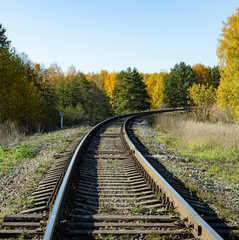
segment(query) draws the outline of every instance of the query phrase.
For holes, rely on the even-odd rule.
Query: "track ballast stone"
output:
[[[208,179],[206,171],[202,171],[198,169],[185,159],[185,158],[173,155],[170,151],[165,144],[154,141],[157,137],[157,130],[153,129],[149,121],[144,118],[136,120],[133,125],[133,129],[134,133],[145,147],[147,148],[148,152],[168,169],[174,175],[187,185],[193,186],[200,195],[208,205],[213,208],[215,212],[228,221],[237,226],[239,225],[239,185],[232,186],[228,186],[225,182],[219,181],[215,178],[211,177]],[[237,191],[233,189],[238,189]]]
[[[73,140],[79,137],[79,133],[85,132],[91,126],[86,125],[75,128],[66,129],[58,131],[45,134],[38,134],[29,137],[21,143],[31,146],[35,149],[37,149],[37,153],[35,157],[17,165],[11,168],[11,172],[0,175],[0,217],[2,217],[6,214],[11,213],[17,213],[24,209],[24,204],[29,204],[31,194],[44,175],[40,170],[46,171],[51,165],[55,160],[54,156],[68,147]]]

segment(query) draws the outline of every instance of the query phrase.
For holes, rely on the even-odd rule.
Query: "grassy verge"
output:
[[[209,172],[208,177],[215,176],[218,180],[222,180],[224,181],[233,188],[238,188],[239,156],[239,125],[237,124],[209,123],[197,122],[183,115],[173,114],[158,114],[155,120],[155,125],[158,130],[158,137],[155,141],[163,143],[171,150],[173,154],[180,156],[185,157],[187,161],[191,163],[201,170]]]
[[[13,171],[13,167],[17,166],[18,164],[26,162],[32,159],[41,151],[48,149],[48,151],[55,151],[59,152],[64,150],[74,139],[78,133],[73,131],[77,127],[71,127],[73,128],[68,128],[47,133],[37,134],[30,136],[26,137],[19,145],[0,146],[0,175],[4,173],[9,173]],[[80,132],[84,132],[88,127],[81,127]],[[45,171],[44,167],[42,166],[43,169],[38,169],[35,171]]]
[[[0,147],[0,187],[2,194],[0,198],[0,218],[9,213],[17,213],[26,206],[33,204],[33,203],[30,197],[39,182],[47,172],[52,163],[55,161],[54,155],[63,152],[68,149],[71,143],[77,138],[81,138],[83,134],[79,136],[79,134],[84,133],[92,127],[86,124],[86,126],[82,126],[67,128],[47,133],[36,134],[32,136],[25,137],[21,143],[17,145],[3,146]]]
[[[7,173],[11,172],[11,168],[17,164],[24,162],[32,158],[33,158],[35,151],[27,146],[26,144],[20,144],[17,146],[8,147],[4,146],[0,146],[0,174]]]

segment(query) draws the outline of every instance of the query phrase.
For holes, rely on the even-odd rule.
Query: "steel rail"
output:
[[[86,143],[94,134],[99,128],[108,123],[111,121],[121,118],[129,116],[141,114],[142,113],[136,113],[134,114],[126,114],[128,115],[114,117],[101,122],[94,127],[87,133],[78,146],[71,160],[67,170],[56,198],[47,226],[44,236],[44,240],[51,240],[53,237],[55,227],[59,218],[60,213],[63,201],[65,197],[66,192],[71,179],[76,168],[78,157],[80,153],[83,149],[86,144]]]
[[[81,149],[86,139],[90,136],[91,132],[91,130],[83,139],[79,145],[78,146],[73,156],[66,172],[65,176],[63,180],[59,191],[55,202],[53,207],[49,221],[47,227],[46,231],[44,235],[44,240],[47,240],[52,239],[54,232],[55,227],[59,217],[61,206],[62,206],[63,198],[67,189],[68,184],[69,184],[72,173],[76,164],[76,160]]]
[[[125,121],[123,129],[123,133],[126,141],[130,149],[133,154],[150,177],[163,191],[169,199],[169,200],[173,202],[173,206],[176,207],[176,211],[181,215],[179,216],[182,220],[186,220],[186,225],[192,229],[194,236],[200,239],[207,240],[214,240],[212,239],[220,240],[224,239],[202,219],[198,214],[181,196],[151,165],[138,150],[135,146],[131,140],[129,135],[127,131],[127,124],[135,118],[137,117],[133,116]]]
[[[76,168],[78,157],[84,148],[87,142],[88,142],[98,129],[99,129],[104,125],[114,120],[127,117],[138,116],[148,115],[163,112],[170,112],[177,111],[190,110],[188,109],[182,108],[184,109],[170,109],[154,111],[150,111],[137,113],[123,115],[115,117],[110,118],[102,122],[101,122],[91,129],[82,140],[78,146],[71,160],[60,188],[55,201],[47,226],[44,236],[43,240],[51,240],[53,237],[55,228],[59,218],[61,212],[61,208],[70,182],[73,176],[74,172]]]

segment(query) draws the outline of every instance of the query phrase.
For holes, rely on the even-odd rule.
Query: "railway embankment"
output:
[[[187,156],[178,155],[167,145],[167,141],[163,143],[159,141],[159,130],[152,127],[151,123],[144,118],[142,118],[135,121],[132,128],[138,139],[146,148],[150,155],[151,155],[164,165],[166,169],[172,173],[177,178],[183,182],[191,191],[195,193],[213,209],[221,217],[230,222],[234,225],[239,226],[239,187],[238,182],[234,181],[235,182],[222,181],[217,174],[213,174],[206,170],[206,166],[203,169],[199,159],[185,157]],[[215,163],[217,166],[219,163]]]
[[[159,142],[157,130],[153,129],[147,120],[143,119],[135,121],[134,126],[128,120],[124,123],[123,119],[101,126],[94,135],[90,134],[90,141],[86,142],[79,155],[74,151],[90,126],[70,129],[43,135],[33,136],[22,142],[17,146],[10,146],[3,150],[9,154],[2,162],[6,164],[1,167],[0,186],[3,190],[1,213],[4,217],[1,232],[4,236],[17,235],[25,233],[32,235],[45,235],[46,239],[53,234],[58,237],[67,234],[73,237],[90,234],[117,235],[142,235],[147,236],[152,231],[146,231],[146,227],[155,227],[155,234],[174,234],[178,235],[185,234],[192,238],[191,230],[194,236],[206,236],[210,227],[220,234],[226,236],[231,232],[238,234],[236,226],[238,217],[237,203],[238,199],[237,183],[233,186],[214,178],[208,178],[206,168],[202,170],[186,158],[178,155],[165,143]],[[63,198],[64,205],[56,211],[57,204],[52,208],[55,197],[54,193],[58,191],[63,175],[64,177],[63,183],[68,175],[68,165],[74,153],[78,158],[79,164],[74,166],[74,173],[71,177],[71,183],[67,188],[67,195],[58,194],[56,202]],[[175,226],[164,231],[153,223],[147,224],[149,215],[156,215],[161,218],[163,214],[172,214],[171,218],[179,215],[181,220],[180,226]],[[48,211],[52,212],[53,220],[56,212],[62,212],[61,217],[56,223],[54,232],[45,229],[47,222]],[[122,222],[122,215],[133,215],[141,214],[145,222]],[[193,224],[195,219],[191,220],[190,213],[196,217],[198,212],[204,221],[210,221],[209,225],[200,222],[198,227]],[[171,184],[172,191],[168,192],[165,187],[164,180]],[[115,214],[120,216],[119,222],[112,222],[112,218]],[[84,218],[89,215],[94,217],[89,219],[91,223],[86,224]],[[185,206],[189,206],[190,212],[186,217]],[[177,198],[171,199],[171,194],[176,194]],[[226,224],[221,217],[232,223]],[[52,225],[52,216],[47,225]],[[129,135],[132,142],[124,137]],[[181,199],[182,203],[178,203],[176,199]],[[4,215],[7,213],[17,213],[12,215]],[[34,216],[34,222],[28,222]],[[42,213],[37,216],[31,213]],[[84,229],[77,229],[80,225]],[[62,184],[59,193],[62,193]],[[106,219],[111,220],[105,224]],[[165,223],[166,229],[169,225]],[[224,197],[219,198],[219,194]],[[195,207],[195,211],[190,206]],[[219,214],[220,218],[214,214]],[[183,200],[179,195],[183,196]]]
[[[29,136],[24,139],[18,144],[8,146],[1,149],[0,158],[1,158],[0,169],[0,217],[2,218],[5,214],[18,213],[23,210],[27,206],[31,205],[32,200],[31,195],[34,190],[38,185],[38,184],[43,178],[52,164],[56,161],[58,154],[62,154],[66,151],[69,151],[73,142],[78,141],[79,142],[84,135],[91,127],[90,125],[83,125],[83,126],[68,128],[47,133],[39,133],[32,136]]]

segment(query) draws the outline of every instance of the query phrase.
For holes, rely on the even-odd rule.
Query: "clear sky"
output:
[[[46,68],[55,61],[65,71],[73,64],[77,69],[85,73],[105,69],[110,72],[124,70],[128,67],[135,67],[141,72],[148,73],[159,72],[164,69],[168,71],[181,61],[191,65],[199,63],[209,66],[217,65],[218,61],[216,56],[217,40],[221,34],[222,24],[239,6],[238,0],[37,0],[0,0],[0,21],[7,30],[6,34],[14,47],[21,52],[25,52],[33,62],[44,64]]]

